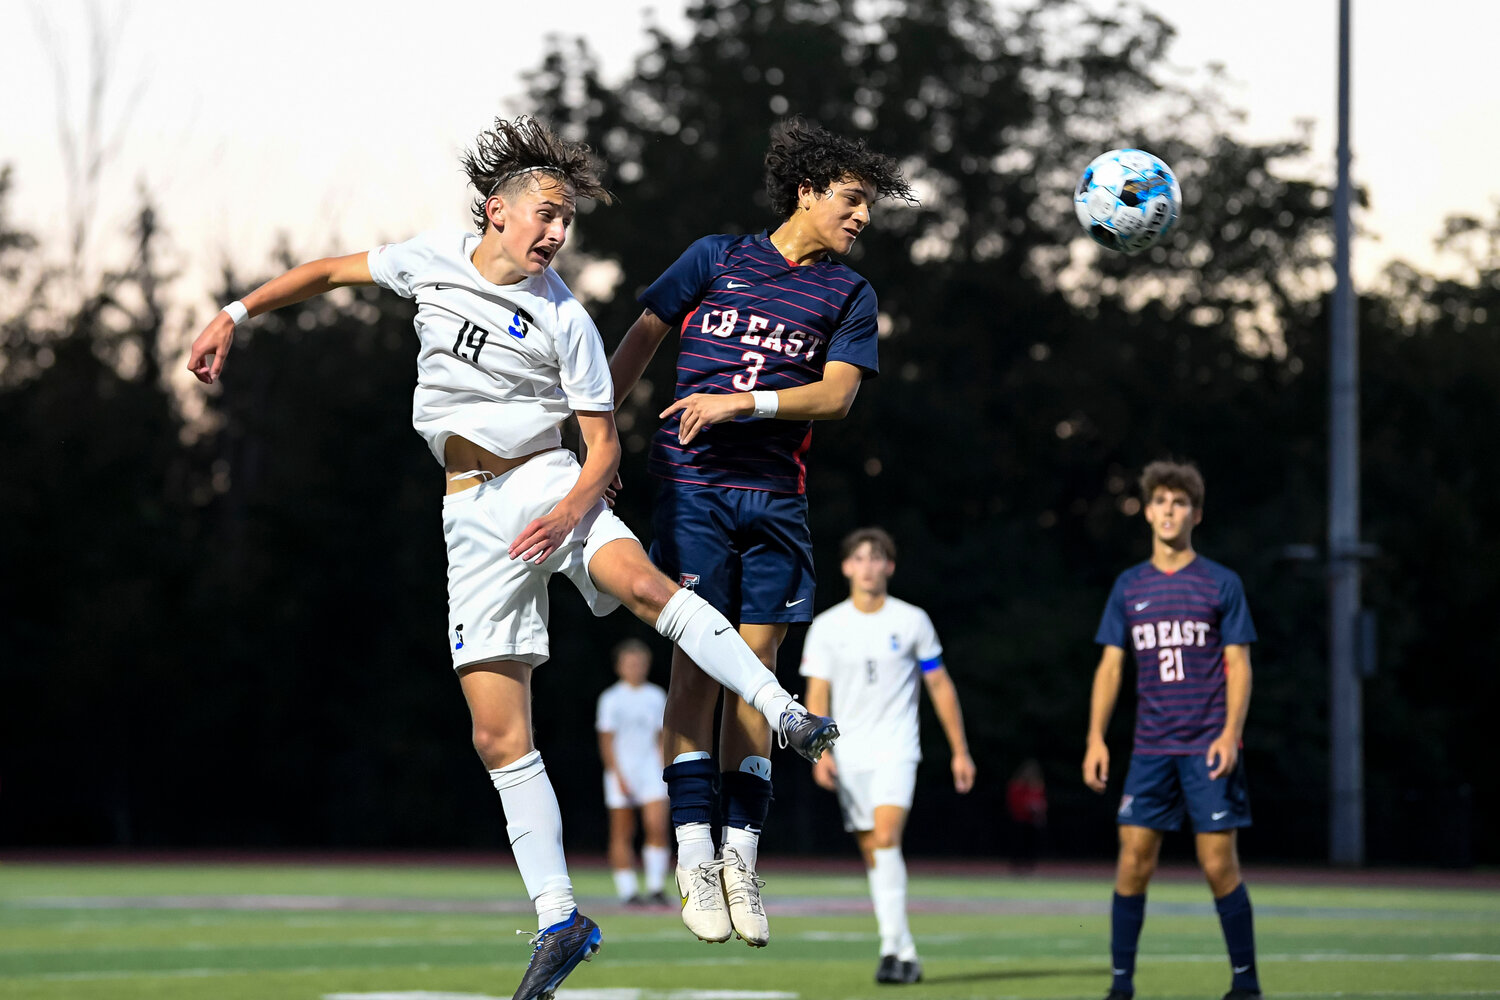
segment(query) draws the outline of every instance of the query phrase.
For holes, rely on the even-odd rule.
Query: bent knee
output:
[[[649,624],[655,624],[665,606],[678,589],[670,580],[652,565],[645,563],[627,578],[624,594],[618,595],[631,611]]]
[[[492,769],[505,766],[528,753],[531,748],[530,733],[518,726],[476,725],[472,732],[472,742],[476,752],[486,767]]]

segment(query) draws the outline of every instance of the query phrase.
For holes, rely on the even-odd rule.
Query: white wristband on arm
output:
[[[249,313],[247,308],[240,300],[236,300],[222,307],[222,311],[228,315],[236,327],[249,318]]]
[[[774,418],[778,412],[779,400],[777,392],[773,390],[758,390],[751,393],[753,400],[753,417],[759,419]]]

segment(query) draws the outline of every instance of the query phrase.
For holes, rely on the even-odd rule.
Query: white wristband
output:
[[[249,318],[248,308],[240,301],[236,300],[222,307],[222,311],[228,315],[236,327]]]
[[[760,419],[772,418],[776,416],[779,406],[779,400],[778,393],[773,390],[759,390],[751,393],[753,400],[753,417]]]

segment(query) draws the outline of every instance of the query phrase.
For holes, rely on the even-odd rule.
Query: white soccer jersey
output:
[[[635,688],[621,680],[606,689],[597,702],[596,731],[613,734],[615,758],[628,783],[639,785],[634,779],[652,777],[659,780],[662,768],[658,734],[662,728],[666,694],[660,686],[647,682]]]
[[[561,425],[572,411],[605,412],[613,411],[612,381],[602,340],[591,318],[552,269],[510,285],[494,285],[481,276],[470,259],[481,238],[471,232],[427,232],[403,243],[382,245],[368,253],[368,266],[376,283],[418,303],[415,325],[419,340],[418,377],[413,402],[413,425],[441,464],[448,436],[458,435],[506,459],[561,445]]]
[[[918,685],[923,666],[940,663],[942,648],[926,611],[888,595],[880,609],[872,613],[861,612],[847,599],[815,617],[806,636],[800,674],[827,680],[831,689],[831,715],[838,723],[841,734],[833,752],[840,768],[863,769],[894,760],[920,760]]]

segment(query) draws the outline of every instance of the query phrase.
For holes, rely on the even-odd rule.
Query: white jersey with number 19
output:
[[[494,285],[482,277],[471,261],[481,237],[456,231],[425,233],[403,243],[382,245],[368,253],[368,266],[374,282],[418,303],[415,326],[419,338],[418,377],[413,402],[413,425],[441,464],[448,436],[458,435],[505,459],[561,446],[561,425],[572,411],[612,412],[613,392],[606,352],[595,324],[561,279],[551,269],[509,285]]]
[[[839,723],[841,734],[833,755],[841,768],[867,769],[884,762],[920,760],[918,681],[923,670],[941,665],[942,648],[928,614],[916,606],[889,596],[876,612],[861,612],[847,599],[815,617],[806,636],[800,674],[829,681],[832,715]]]

